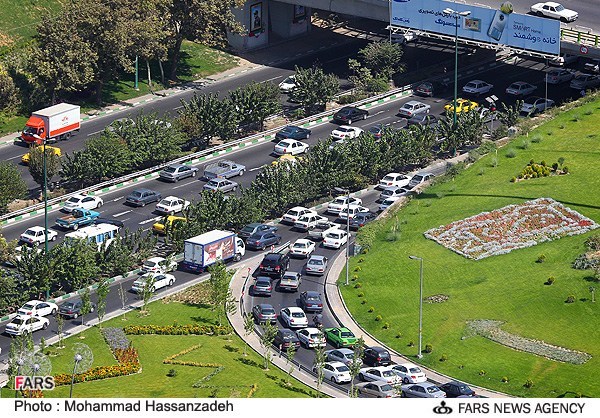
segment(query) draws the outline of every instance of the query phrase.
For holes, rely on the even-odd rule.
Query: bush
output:
[[[362,283],[358,282],[354,284],[354,288],[358,288],[357,289],[362,287]]]
[[[567,166],[564,166],[562,169],[562,170],[564,174],[568,174],[569,170]]]
[[[359,279],[359,276],[355,274],[354,276],[353,274],[352,281],[355,281]]]
[[[357,262],[360,263],[364,262],[364,258],[362,257],[360,257]]]
[[[511,182],[515,183],[517,180],[517,178],[516,177],[512,177],[510,181]]]
[[[364,292],[360,292],[356,295],[360,298],[364,297]]]
[[[366,304],[367,302],[366,298],[365,300],[364,298],[361,302],[361,304]]]
[[[529,148],[530,143],[527,139],[523,139],[520,146],[521,149],[525,150]]]
[[[432,346],[431,344],[426,344],[425,347],[424,352],[427,353],[431,353],[433,351]]]
[[[574,303],[576,298],[575,297],[574,295],[569,295],[565,301],[565,303]]]
[[[482,369],[482,370],[479,371],[479,375],[481,376],[485,376],[486,375],[486,371]]]
[[[122,330],[129,335],[144,335],[148,334],[165,335],[225,335],[230,334],[231,330],[229,326],[206,325],[190,324],[188,325],[158,326],[156,325],[135,325],[127,326]]]
[[[381,315],[377,315],[375,319],[377,321],[382,321],[382,319],[383,319]]]
[[[374,308],[372,305],[368,310],[368,312],[372,313],[373,311],[374,313]]]
[[[484,140],[479,147],[478,150],[481,154],[487,154],[491,152],[494,152],[497,148],[497,146],[495,142],[489,141]]]
[[[390,324],[387,322],[385,323],[384,324],[382,328],[384,329],[388,329],[390,328]]]
[[[533,136],[531,141],[534,143],[538,143],[541,142],[542,138],[542,136],[538,134],[537,134]]]
[[[559,166],[560,165],[556,162],[552,164],[552,169],[553,171],[557,171]]]
[[[529,379],[528,378],[523,386],[526,388],[531,388],[533,385],[533,381]]]
[[[177,371],[174,369],[170,369],[166,375],[168,377],[173,377],[177,376]]]
[[[409,347],[414,347],[414,345],[415,345],[413,341],[408,341],[410,342],[406,345]]]
[[[515,158],[517,154],[515,150],[511,148],[506,151],[505,156],[508,158]]]
[[[448,360],[448,356],[446,354],[442,354],[442,355],[439,360],[440,362],[444,362]]]
[[[395,337],[396,338],[402,338],[402,336],[403,336],[401,332],[398,332]]]
[[[551,285],[555,282],[555,278],[552,276],[550,276],[545,283],[547,285]]]
[[[509,378],[507,376],[503,376],[501,380],[503,383],[507,383],[509,382]]]
[[[357,272],[362,271],[362,267],[360,266],[355,266],[354,270],[352,271]]]
[[[546,258],[546,255],[544,254],[540,254],[537,259],[536,262],[537,263],[541,263],[545,262]]]
[[[590,250],[595,251],[600,250],[600,234],[596,234],[588,238],[585,242],[585,244]]]

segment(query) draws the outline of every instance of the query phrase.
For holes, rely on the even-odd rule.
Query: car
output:
[[[405,196],[410,193],[410,189],[406,186],[404,187],[394,186],[393,186],[385,188],[380,194],[378,200],[382,201],[387,199],[391,197],[400,197]]]
[[[361,134],[364,132],[361,128],[348,126],[349,125],[343,125],[334,129],[331,133],[332,138],[337,141],[357,138]]]
[[[55,156],[60,157],[62,156],[62,152],[60,148],[47,145],[47,150],[53,153]],[[21,157],[21,162],[26,165],[30,163],[29,162],[31,158],[31,153],[29,152],[25,154]],[[40,147],[42,147],[40,151],[43,152],[44,150],[45,145],[40,145]]]
[[[358,394],[360,395],[371,396],[378,398],[394,398],[398,396],[398,391],[393,386],[388,383],[381,381],[374,381],[372,382],[367,382],[356,385]]]
[[[305,313],[301,308],[297,307],[286,307],[280,310],[280,317],[283,323],[289,328],[303,328],[308,327],[308,320]]]
[[[69,301],[64,303],[60,305],[58,313],[63,317],[70,319],[76,319],[82,314],[83,302],[80,298],[79,300]],[[96,307],[94,303],[90,303],[89,309],[89,313],[95,312]]]
[[[274,150],[275,155],[283,155],[287,154],[296,155],[301,154],[308,151],[309,147],[309,144],[299,141],[292,139],[287,139],[279,142],[275,145]]]
[[[478,108],[479,104],[476,102],[467,99],[459,98],[456,101],[456,113],[465,113]],[[454,112],[454,101],[451,101],[444,106],[445,111]]]
[[[520,112],[529,115],[533,115],[537,113],[542,112],[547,109],[554,106],[554,101],[551,99],[547,99],[540,97],[534,96],[524,100]]]
[[[584,64],[584,69],[585,71],[589,71],[595,73],[600,73],[600,60],[599,58],[595,58],[590,60]]]
[[[187,209],[190,204],[190,202],[186,200],[179,198],[175,196],[167,196],[157,203],[155,211],[166,214],[173,215],[186,209]]]
[[[428,82],[423,82],[418,85],[414,90],[415,93],[419,95],[428,97],[432,97],[434,93],[434,88],[432,83]]]
[[[312,254],[308,260],[305,266],[305,273],[308,275],[323,275],[327,269],[328,262],[328,258],[324,256]]]
[[[462,89],[463,93],[472,95],[476,95],[478,96],[489,92],[493,89],[493,85],[481,80],[472,80],[465,85]]]
[[[334,113],[333,118],[333,122],[346,124],[349,125],[355,121],[360,120],[365,120],[370,113],[366,110],[351,106],[346,106]]]
[[[325,337],[330,344],[337,348],[345,348],[350,347],[355,345],[358,340],[354,334],[348,328],[342,327],[334,327],[332,328],[328,328],[324,330]]]
[[[152,273],[157,274],[163,274],[177,269],[177,262],[172,259],[166,259],[162,257],[152,257],[145,261],[141,267],[140,274]]]
[[[439,123],[439,119],[433,115],[423,113],[414,115],[407,120],[407,127],[409,128],[414,125],[427,126],[435,126]]]
[[[314,241],[322,241],[327,233],[332,232],[340,228],[341,227],[337,223],[330,221],[318,223],[314,228],[308,231],[308,238]]]
[[[334,383],[338,384],[351,382],[352,378],[350,373],[350,369],[344,364],[340,362],[325,362],[322,369],[323,373],[323,379],[328,380]],[[318,369],[314,365],[313,370],[314,373],[318,373]],[[302,331],[298,331],[299,334]]]
[[[252,249],[263,250],[267,247],[277,245],[281,242],[281,236],[276,234],[270,230],[266,232],[258,232],[252,235],[246,239],[246,245],[248,249]]]
[[[381,202],[378,208],[379,212],[383,211],[389,207],[400,199],[400,196],[393,196],[385,199]]]
[[[282,217],[281,222],[293,225],[298,221],[300,217],[311,214],[314,215],[318,215],[315,211],[301,206],[297,206],[288,210]]]
[[[385,175],[379,182],[376,188],[379,189],[384,189],[390,187],[402,187],[407,186],[410,180],[406,175],[399,173],[392,172]]]
[[[315,251],[316,247],[315,243],[308,239],[301,238],[296,240],[289,250],[290,256],[303,258],[307,258]]]
[[[297,87],[295,75],[291,75],[287,77],[283,80],[283,81],[279,83],[279,88],[282,93],[289,93]]]
[[[296,333],[291,330],[283,328],[285,329],[279,329],[276,334],[273,343],[278,349],[282,351],[286,351],[290,345],[293,345],[296,349],[300,348],[300,341],[297,336]]]
[[[108,224],[116,226],[120,228],[124,228],[124,222],[117,219],[111,218],[107,218],[99,217],[94,220],[93,224],[96,225],[104,224]]]
[[[341,229],[337,229],[330,232],[325,235],[322,243],[323,247],[330,248],[338,249],[348,241],[347,232]]]
[[[289,268],[290,262],[289,255],[280,253],[267,253],[264,257],[259,266],[259,274],[264,275],[272,276],[276,278],[280,279]]]
[[[308,139],[311,134],[311,130],[297,126],[290,125],[283,128],[275,134],[275,140],[280,141],[287,139],[295,139],[293,140]]]
[[[279,281],[278,286],[278,291],[288,291],[297,292],[302,281],[301,273],[292,271],[286,271],[283,275]]]
[[[428,104],[413,100],[406,103],[400,108],[398,113],[400,116],[409,118],[417,114],[429,113],[432,107]]]
[[[142,294],[147,289],[151,294],[164,287],[169,287],[173,285],[176,280],[175,276],[171,274],[161,273],[157,274],[153,273],[146,273],[139,278],[133,282],[132,286],[131,291],[138,294]]]
[[[179,228],[183,223],[187,222],[187,218],[180,216],[169,215],[156,222],[152,226],[152,231],[158,234],[166,234],[168,228]]]
[[[435,177],[433,173],[426,172],[424,173],[418,173],[413,176],[410,180],[408,184],[408,188],[412,189],[434,178]]]
[[[526,82],[521,81],[517,81],[508,86],[505,91],[506,94],[515,96],[519,97],[523,97],[532,94],[537,88],[537,86],[531,84]]]
[[[198,168],[187,165],[181,164],[173,164],[169,165],[159,172],[159,179],[172,182],[178,182],[178,181],[189,177],[194,178],[198,173]]]
[[[446,398],[446,393],[440,390],[435,384],[427,382],[422,383],[404,386],[402,386],[401,391],[401,397],[406,398]]]
[[[575,21],[578,17],[578,12],[565,8],[562,4],[551,1],[548,2],[542,2],[536,3],[530,7],[530,12],[538,16],[550,18],[557,19],[564,22],[571,22]]]
[[[566,82],[570,82],[575,76],[574,72],[564,69],[554,69],[546,73],[544,80],[546,82],[549,84],[560,84]]]
[[[321,215],[315,214],[307,214],[300,217],[294,224],[294,229],[301,231],[308,231],[314,229],[317,225],[322,224],[327,224],[329,221],[327,217]]]
[[[258,276],[255,281],[252,287],[252,296],[271,296],[273,288],[270,278],[265,276]]]
[[[392,366],[393,371],[401,378],[404,384],[415,383],[419,383],[427,381],[426,375],[417,365],[410,363],[403,363]]]
[[[341,348],[325,351],[324,354],[327,361],[334,362],[332,361],[340,362],[349,366],[351,365],[354,360],[355,354],[353,350],[348,348]],[[357,363],[362,365],[362,360],[359,359]]]
[[[256,233],[265,232],[275,232],[279,229],[276,226],[259,223],[252,223],[245,226],[238,232],[238,236],[243,239],[246,239],[252,235]]]
[[[549,62],[550,65],[557,66],[564,66],[575,63],[579,60],[579,56],[566,53],[561,53],[558,57],[552,58]]]
[[[403,45],[407,43],[408,42],[416,41],[417,40],[419,36],[415,32],[411,31],[407,31],[403,33],[392,33],[390,38],[392,43],[395,43]]]
[[[125,202],[130,205],[143,207],[147,204],[157,202],[161,200],[162,196],[159,192],[148,189],[143,188],[141,189],[137,189],[131,192],[126,198]]]
[[[338,215],[342,209],[350,205],[362,205],[362,201],[360,198],[344,196],[340,196],[335,199],[331,202],[328,205],[326,212],[331,214]]]
[[[585,90],[593,88],[600,86],[600,75],[595,75],[583,73],[577,75],[571,80],[570,84],[570,88],[578,90]]]
[[[319,313],[323,311],[323,302],[322,297],[320,293],[316,291],[305,291],[300,294],[300,305],[305,312],[312,312]]]
[[[235,182],[228,179],[222,178],[213,178],[206,183],[203,187],[203,190],[220,191],[224,193],[231,192],[229,191],[235,192],[239,184]]]
[[[19,308],[16,313],[23,316],[40,316],[55,315],[58,311],[58,307],[55,303],[42,301],[38,300],[31,300]]]
[[[87,210],[100,208],[103,204],[103,200],[99,197],[85,194],[79,194],[79,193],[70,197],[65,203],[61,210],[70,213],[73,209],[80,208],[89,209]]]
[[[365,348],[363,355],[363,364],[371,366],[387,366],[391,364],[391,357],[389,351],[381,347],[374,346]]]
[[[255,305],[252,309],[252,314],[255,321],[259,324],[264,324],[268,322],[274,325],[277,321],[277,315],[275,310],[272,305],[264,303]]]
[[[368,212],[364,212],[356,214],[351,220],[350,218],[350,223],[349,225],[351,229],[357,230],[365,225],[377,217],[377,214],[370,211]]]
[[[297,331],[296,333],[298,338],[303,346],[307,348],[324,347],[326,346],[326,341],[324,336],[322,332],[317,328],[312,327],[308,327]]]
[[[24,232],[20,236],[18,241],[31,245],[44,243],[46,239],[45,234],[45,228],[38,226],[34,226],[29,228]],[[48,241],[55,241],[59,233],[51,229],[47,229],[47,237]]]
[[[369,211],[370,210],[366,207],[358,205],[349,205],[349,206],[342,208],[338,215],[338,219],[343,222],[346,222],[348,218],[352,219],[356,214]]]
[[[5,333],[9,335],[13,335],[17,336],[22,335],[27,333],[31,333],[41,329],[46,329],[49,324],[49,320],[46,318],[40,317],[22,316],[18,315],[12,319],[12,321],[7,324],[5,328]]]
[[[376,124],[378,125],[371,126],[368,130],[369,133],[376,139],[381,139],[383,133],[385,129],[385,126],[381,124]]]
[[[470,387],[464,383],[454,380],[449,382],[448,382],[439,386],[442,391],[446,393],[446,398],[467,397],[477,397],[476,393]]]
[[[400,377],[393,371],[391,367],[387,366],[378,366],[374,367],[367,367],[361,368],[358,375],[358,379],[363,382],[368,381],[377,381],[387,383],[393,385],[400,385],[401,381]]]

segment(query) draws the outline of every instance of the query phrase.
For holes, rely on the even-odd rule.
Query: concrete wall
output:
[[[233,10],[234,15],[238,21],[242,23],[245,29],[242,35],[228,33],[228,41],[233,48],[240,50],[250,50],[262,47],[267,46],[269,41],[269,28],[270,24],[269,17],[269,0],[263,0],[261,1],[247,1],[242,8]],[[257,4],[261,4],[262,14],[260,17],[260,28],[256,28],[255,24],[255,20],[251,20],[252,11],[257,11]]]
[[[298,4],[315,9],[328,10],[340,14],[347,14],[387,22],[389,22],[389,4],[388,0],[277,0],[281,2],[291,4]]]
[[[311,29],[310,20],[312,10],[309,8],[305,8],[304,13],[304,17],[299,16],[295,16],[295,9],[294,5],[277,1],[270,1],[270,7],[269,5],[271,28],[272,32],[283,38],[288,38],[306,33]]]

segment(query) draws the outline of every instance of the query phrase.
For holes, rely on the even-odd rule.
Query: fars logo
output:
[[[55,387],[54,376],[15,376],[15,390],[53,390]]]

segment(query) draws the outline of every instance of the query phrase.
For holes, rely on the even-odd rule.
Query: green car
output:
[[[348,329],[344,327],[337,327],[333,328],[328,328],[324,331],[326,339],[334,346],[337,348],[346,347],[350,347],[354,345],[357,341],[357,339],[353,333]]]

